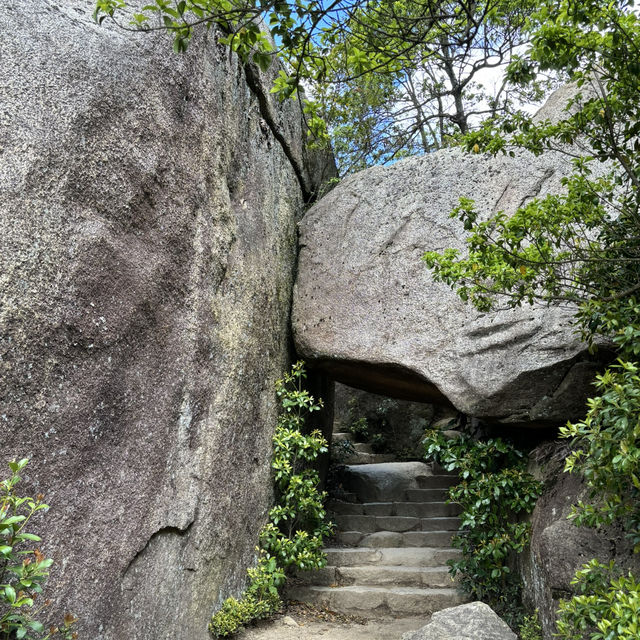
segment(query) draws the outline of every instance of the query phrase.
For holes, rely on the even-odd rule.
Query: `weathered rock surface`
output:
[[[623,572],[631,570],[637,575],[640,570],[640,562],[624,532],[616,527],[603,528],[598,530],[577,526],[567,518],[571,510],[571,506],[581,500],[589,501],[587,490],[578,477],[561,472],[567,445],[545,445],[545,454],[542,464],[532,465],[531,469],[546,485],[544,494],[538,501],[532,516],[532,529],[530,546],[518,558],[523,585],[523,600],[531,610],[538,609],[545,640],[554,640],[556,613],[561,598],[567,599],[574,595],[574,587],[570,584],[577,570],[594,557],[606,565],[613,559]]]
[[[295,218],[316,178],[305,170],[300,118],[293,104],[272,108],[287,154],[268,123],[236,60],[217,44],[214,31],[197,33],[187,55],[175,56],[165,34],[133,34],[91,21],[94,0],[72,2],[11,0],[0,7],[0,75],[0,478],[12,457],[31,457],[23,491],[43,492],[52,510],[38,524],[45,551],[56,559],[46,593],[55,600],[52,616],[69,610],[77,615],[80,637],[96,640],[206,639],[208,618],[224,597],[240,591],[270,499],[269,461],[276,411],[273,384],[287,365],[288,322],[296,242]]]
[[[357,494],[359,500],[366,503],[383,502],[391,502],[404,500],[407,491],[416,490],[422,490],[428,484],[431,489],[435,484],[433,479],[434,473],[427,463],[417,462],[395,462],[361,465],[347,465],[341,469],[338,480],[345,491]],[[437,486],[448,486],[454,482],[454,476],[436,476],[442,482]]]
[[[474,602],[450,608],[434,613],[429,623],[417,631],[404,633],[401,640],[517,640],[517,636],[508,626],[489,606],[481,602]]]
[[[406,159],[391,166],[370,168],[347,178],[308,212],[300,225],[302,247],[294,299],[293,322],[295,342],[301,355],[342,382],[374,392],[426,402],[449,402],[468,415],[509,423],[550,424],[581,414],[595,368],[571,326],[572,308],[540,307],[481,313],[463,302],[447,285],[434,282],[421,257],[425,250],[465,249],[465,234],[459,221],[450,219],[449,214],[462,196],[475,199],[479,211],[485,214],[500,210],[511,212],[530,199],[561,190],[560,180],[570,167],[568,157],[550,153],[538,158],[524,153],[518,158],[492,158],[449,149],[421,157]]]

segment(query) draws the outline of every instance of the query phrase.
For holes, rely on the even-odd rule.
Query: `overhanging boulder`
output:
[[[481,214],[499,211],[512,212],[530,199],[561,190],[561,179],[571,168],[567,156],[552,152],[536,158],[526,152],[515,158],[465,154],[457,149],[447,149],[421,157],[407,159],[390,166],[370,168],[347,178],[310,210],[300,224],[301,249],[293,310],[293,328],[297,349],[303,357],[341,382],[377,393],[426,402],[450,403],[466,414],[493,421],[543,426],[581,415],[597,366],[575,333],[573,307],[537,306],[483,313],[464,303],[447,285],[435,282],[421,258],[425,251],[465,247],[463,225],[448,216],[462,196],[474,199]]]

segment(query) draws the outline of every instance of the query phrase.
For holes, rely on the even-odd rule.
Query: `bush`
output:
[[[261,551],[257,568],[247,570],[251,582],[240,600],[232,597],[225,599],[221,609],[213,616],[208,628],[215,637],[226,637],[231,635],[247,624],[255,620],[267,618],[274,614],[280,608],[282,603],[277,589],[284,583],[285,578],[284,574],[277,565],[275,558],[271,557],[265,552]]]
[[[54,560],[46,558],[39,548],[30,548],[32,544],[42,541],[40,537],[25,530],[35,513],[48,510],[48,506],[43,501],[45,496],[39,495],[35,498],[18,496],[15,489],[21,479],[19,473],[28,465],[28,458],[8,463],[12,476],[0,482],[0,637],[4,640],[46,640],[54,635],[59,635],[67,640],[76,639],[78,634],[70,629],[77,620],[71,614],[67,614],[62,625],[50,628],[47,633],[43,623],[35,619],[47,605],[48,601],[38,606],[35,602],[43,592],[43,586]]]
[[[630,573],[626,576],[620,575],[613,561],[606,566],[595,560],[591,560],[578,571],[572,583],[581,593],[566,601],[561,601],[557,621],[557,637],[566,640],[637,640],[640,636],[640,585]]]
[[[448,471],[457,471],[463,481],[449,490],[449,501],[460,504],[462,509],[460,530],[451,543],[462,551],[461,559],[449,561],[452,575],[459,577],[461,587],[472,596],[489,604],[514,628],[523,616],[520,601],[521,583],[511,568],[515,554],[522,552],[530,539],[530,524],[519,520],[520,516],[531,513],[542,490],[542,485],[524,470],[525,460],[524,454],[502,439],[492,439],[482,442],[466,437],[450,440],[444,437],[441,432],[436,430],[427,432],[424,442],[426,457],[436,461]]]
[[[543,640],[542,629],[539,619],[537,609],[532,615],[524,617],[523,622],[520,627],[518,633],[520,640]]]
[[[351,421],[348,427],[349,432],[357,439],[361,441],[366,441],[369,436],[369,426],[366,417],[360,417]]]
[[[253,620],[269,617],[281,607],[281,600],[277,590],[284,584],[286,577],[285,570],[293,567],[304,571],[326,566],[326,556],[323,551],[324,538],[332,534],[332,524],[325,521],[326,513],[323,504],[327,494],[318,490],[319,474],[308,466],[328,450],[326,441],[318,430],[305,435],[303,431],[307,415],[322,408],[322,401],[317,402],[302,386],[305,375],[303,363],[298,361],[284,378],[276,383],[276,389],[282,408],[273,439],[274,451],[272,463],[276,493],[276,503],[269,513],[269,521],[260,532],[260,553],[257,567],[248,571],[250,582],[240,600],[228,598],[210,622],[209,629],[215,637],[226,637]]]
[[[561,429],[561,437],[571,438],[574,450],[566,460],[565,471],[580,472],[585,479],[590,490],[591,503],[579,502],[574,508],[571,516],[578,525],[597,526],[620,520],[635,544],[635,550],[640,552],[640,370],[637,364],[622,360],[597,377],[596,387],[600,395],[588,401],[588,412],[583,422],[568,425]]]

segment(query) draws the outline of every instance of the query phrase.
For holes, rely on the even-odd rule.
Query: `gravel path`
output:
[[[428,616],[396,619],[390,618],[379,618],[372,620],[364,620],[353,617],[339,616],[326,611],[301,607],[292,607],[286,613],[268,621],[262,622],[238,634],[237,640],[400,640],[404,632],[420,628],[428,622]]]

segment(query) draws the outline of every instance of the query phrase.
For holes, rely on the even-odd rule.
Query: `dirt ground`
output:
[[[400,640],[404,632],[419,629],[428,622],[428,617],[417,617],[397,619],[389,618],[377,618],[373,620],[366,620],[353,616],[345,616],[306,605],[290,604],[287,610],[277,616],[272,620],[259,623],[238,634],[237,640]]]

